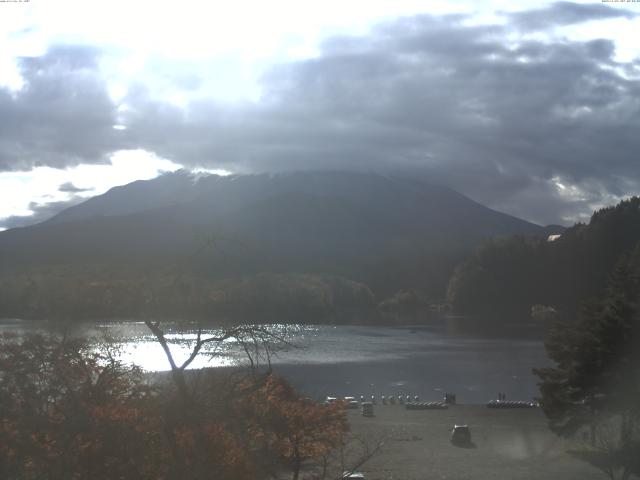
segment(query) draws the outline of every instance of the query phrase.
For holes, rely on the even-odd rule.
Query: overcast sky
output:
[[[323,1],[148,2],[33,0],[27,3],[0,2],[0,229],[41,221],[61,209],[117,185],[182,168],[238,173],[327,169],[349,169],[410,174],[447,185],[488,206],[543,224],[586,220],[594,209],[640,192],[640,3],[587,1],[583,2],[431,1],[391,0]]]

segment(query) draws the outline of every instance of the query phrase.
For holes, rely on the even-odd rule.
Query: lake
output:
[[[317,399],[330,395],[341,396],[419,395],[423,400],[438,400],[447,392],[456,393],[458,402],[479,403],[496,397],[498,392],[505,392],[510,400],[529,400],[538,395],[536,380],[530,369],[549,365],[542,341],[488,337],[454,334],[441,327],[381,327],[377,326],[275,325],[273,331],[284,336],[290,345],[271,359],[275,371],[289,378],[296,387]],[[120,346],[120,356],[125,361],[135,363],[150,371],[168,370],[169,366],[162,350],[144,324],[138,321],[77,328],[78,332],[96,337],[107,335]],[[192,364],[192,368],[229,366],[246,363],[246,356],[236,341],[229,340],[202,355]],[[174,328],[166,329],[175,358],[187,358],[190,343],[195,338],[195,331]],[[41,329],[39,325],[23,322],[0,324],[0,331],[26,332]]]

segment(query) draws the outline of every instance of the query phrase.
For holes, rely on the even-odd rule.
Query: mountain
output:
[[[405,177],[351,172],[310,172],[273,175],[205,176],[180,171],[116,188],[68,209],[44,223],[0,232],[0,272],[33,269],[124,265],[130,270],[155,266],[185,270],[201,276],[219,279],[266,272],[328,274],[352,279],[370,286],[376,295],[383,296],[405,288],[422,288],[434,296],[442,296],[452,267],[485,237],[518,234],[542,237],[559,231],[562,227],[548,229],[490,209],[448,188]]]
[[[177,172],[164,174],[154,180],[138,181],[111,190],[66,210],[44,223],[55,224],[99,216],[119,216],[160,209],[181,204],[195,216],[207,222],[209,215],[234,214],[243,209],[252,209],[266,201],[277,207],[298,195],[310,202],[316,201],[323,202],[332,200],[343,205],[352,205],[364,214],[371,214],[395,225],[403,225],[416,221],[415,227],[419,228],[436,223],[438,227],[478,235],[513,233],[539,234],[546,228],[490,209],[448,188],[404,177],[350,172],[305,172],[271,175],[266,174],[237,176],[197,175],[182,170]]]

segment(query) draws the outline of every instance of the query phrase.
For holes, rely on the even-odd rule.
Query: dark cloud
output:
[[[96,66],[97,52],[90,50],[55,50],[40,58],[21,61],[27,87],[15,97],[0,90],[0,169],[39,164],[60,165],[102,160],[109,152],[125,147],[146,149],[187,166],[229,169],[238,172],[256,172],[313,169],[352,169],[403,172],[450,186],[487,205],[542,223],[558,223],[590,213],[593,207],[640,191],[640,61],[617,63],[613,42],[603,39],[591,41],[512,39],[513,27],[530,30],[606,18],[632,16],[629,12],[599,4],[581,5],[564,2],[512,15],[507,25],[468,25],[459,17],[416,16],[385,23],[363,36],[342,36],[329,39],[315,58],[280,65],[267,72],[262,81],[263,96],[259,102],[232,105],[200,100],[182,108],[152,98],[143,86],[132,87],[123,101],[126,106],[117,119],[127,130],[112,130],[116,113]]]
[[[67,182],[62,184],[61,184],[58,189],[61,192],[75,193],[84,192],[91,190],[91,189],[80,188],[76,186],[71,182]]]
[[[116,107],[109,97],[105,82],[98,68],[99,52],[96,48],[73,46],[56,46],[40,57],[24,57],[19,59],[19,67],[24,83],[23,88],[16,92],[0,88],[0,171],[26,169],[41,165],[64,167],[85,163],[101,163],[106,161],[109,153],[123,146],[118,131],[112,128],[115,123]]]
[[[0,219],[0,229],[7,229],[27,226],[42,222],[52,217],[66,209],[80,203],[87,199],[79,196],[73,196],[68,200],[40,204],[32,202],[28,205],[33,214],[28,216],[12,216]]]
[[[628,73],[640,74],[637,63],[616,63],[612,41],[524,40],[514,44],[506,40],[510,26],[473,26],[429,16],[419,16],[386,23],[364,37],[336,37],[325,43],[319,57],[275,67],[263,80],[264,95],[261,103],[232,108],[212,102],[195,102],[184,110],[151,101],[141,89],[126,99],[132,107],[126,119],[130,141],[184,164],[252,171],[340,168],[406,171],[451,186],[482,202],[541,223],[566,222],[617,196],[635,193],[640,185],[627,179],[640,179],[640,165],[635,154],[640,150],[640,83]],[[581,18],[608,15],[607,10],[583,10],[572,4],[555,4],[552,9],[583,11]]]
[[[528,31],[543,30],[558,26],[562,26],[582,23],[595,20],[601,20],[615,18],[634,18],[638,13],[619,8],[615,8],[602,3],[580,4],[569,2],[555,2],[548,7],[520,12],[508,15],[512,22],[517,28]]]

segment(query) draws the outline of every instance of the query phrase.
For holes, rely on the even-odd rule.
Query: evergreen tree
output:
[[[640,197],[633,197],[614,206],[599,210],[594,213],[588,225],[577,224],[564,232],[560,238],[552,242],[516,237],[493,239],[487,242],[456,268],[448,285],[448,299],[456,313],[492,318],[507,317],[512,321],[527,318],[532,306],[536,304],[547,305],[570,316],[578,315],[580,304],[584,299],[600,295],[605,288],[607,277],[622,254],[633,249],[635,244],[640,241]]]
[[[577,321],[562,321],[556,324],[546,343],[547,352],[556,365],[552,368],[535,369],[541,381],[542,407],[549,420],[551,428],[560,435],[570,436],[589,431],[590,444],[595,447],[603,442],[599,435],[599,426],[606,424],[614,427],[618,437],[609,459],[619,467],[625,479],[637,466],[637,456],[632,452],[639,447],[640,409],[640,299],[640,243],[634,251],[621,257],[611,274],[605,294],[601,299],[585,303]]]

